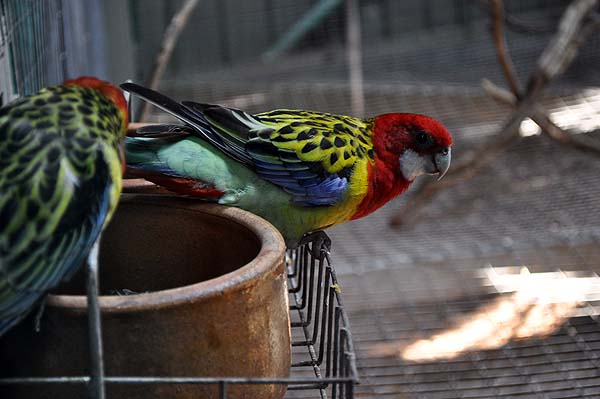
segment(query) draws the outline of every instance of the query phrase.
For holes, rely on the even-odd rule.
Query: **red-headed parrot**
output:
[[[308,111],[281,109],[252,115],[243,111],[215,105],[187,102],[179,103],[157,92],[132,83],[124,83],[121,87],[170,113],[185,123],[186,127],[173,132],[163,132],[155,137],[126,137],[127,171],[178,193],[245,209],[270,221],[283,235],[289,247],[294,247],[304,234],[321,230],[340,223],[366,216],[405,191],[417,176],[427,174],[444,175],[450,166],[452,139],[446,128],[431,117],[415,114],[391,113],[365,119]]]

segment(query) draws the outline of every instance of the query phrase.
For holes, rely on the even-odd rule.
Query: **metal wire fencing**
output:
[[[5,103],[19,96],[30,94],[45,86],[57,84],[65,80],[85,73],[94,75],[102,74],[103,67],[100,55],[102,48],[101,16],[98,2],[91,0],[74,1],[62,0],[1,0],[0,5],[0,89]]]

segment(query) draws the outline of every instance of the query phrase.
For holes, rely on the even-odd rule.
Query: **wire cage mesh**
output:
[[[8,101],[18,94],[30,94],[49,81],[57,81],[64,76],[64,39],[62,39],[62,6],[60,2],[52,1],[44,3],[34,2],[3,1],[0,5],[2,14],[1,39],[0,47],[2,51],[0,57],[3,69],[2,78],[2,91],[4,95],[4,100]],[[45,62],[51,60],[49,69]]]
[[[356,362],[362,383],[343,392],[366,398],[451,398],[464,397],[575,398],[600,396],[598,298],[600,224],[597,201],[600,191],[597,156],[553,142],[529,121],[522,123],[522,137],[477,176],[440,193],[415,222],[393,230],[388,222],[411,198],[413,190],[366,219],[330,229],[339,287],[343,287],[345,310],[352,325]],[[264,62],[263,55],[319,2],[271,0],[250,2],[213,0],[197,8],[174,53],[161,89],[175,98],[222,104],[254,112],[277,108],[301,108],[347,114],[351,112],[351,91],[344,45],[345,16],[340,1],[326,1],[333,9],[287,52],[279,53],[274,62]],[[489,19],[485,2],[410,1],[360,0],[362,26],[365,116],[398,111],[424,113],[440,119],[453,134],[455,162],[499,131],[511,110],[497,104],[480,89],[480,80],[485,77],[499,84],[503,79],[489,33]],[[599,143],[600,85],[598,34],[593,35],[585,42],[571,67],[549,87],[539,102],[557,125],[574,135]],[[300,276],[318,275],[319,266],[302,271],[303,253],[298,252],[290,269],[291,302],[296,344],[292,379],[322,377],[323,381],[307,383],[311,390],[289,390],[288,398],[303,398],[341,393],[355,371],[326,387],[321,384],[335,373],[326,361],[317,367],[324,329],[313,339],[315,326],[302,326],[311,311],[298,286]],[[526,77],[554,32],[568,1],[507,1],[507,40],[518,74]],[[129,1],[138,80],[146,80],[163,29],[181,2],[157,0]],[[321,296],[321,307],[337,287],[332,285]],[[157,113],[150,118],[161,121],[165,117]],[[292,388],[306,385],[295,379]],[[328,256],[322,265],[327,270]]]
[[[45,86],[57,84],[67,79],[83,74],[102,74],[102,28],[98,2],[90,0],[78,1],[50,0],[46,1],[28,0],[3,0],[0,4],[1,19],[0,24],[0,88],[5,103],[19,96],[30,94]]]

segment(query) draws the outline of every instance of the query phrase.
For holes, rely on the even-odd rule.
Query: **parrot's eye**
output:
[[[419,132],[416,136],[416,139],[417,143],[423,145],[427,143],[429,138],[427,134],[423,132]]]

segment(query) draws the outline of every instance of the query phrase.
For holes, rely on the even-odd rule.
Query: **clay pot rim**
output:
[[[212,279],[179,287],[127,296],[110,295],[101,295],[98,299],[102,313],[119,313],[137,311],[150,311],[162,307],[171,306],[222,295],[228,292],[245,288],[258,278],[275,270],[282,263],[285,250],[285,245],[281,234],[267,221],[251,213],[238,208],[200,202],[184,198],[160,195],[128,194],[121,194],[120,203],[132,203],[144,205],[168,205],[173,208],[202,213],[224,218],[247,229],[256,236],[261,246],[258,254],[248,263],[233,271]],[[87,312],[87,297],[83,295],[51,295],[47,296],[46,302],[49,306],[65,308],[74,311]]]

